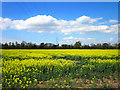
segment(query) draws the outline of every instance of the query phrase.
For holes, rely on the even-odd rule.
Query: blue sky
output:
[[[81,41],[83,44],[98,43],[102,43],[106,42],[111,43],[116,43],[118,39],[117,29],[118,19],[118,3],[116,2],[65,2],[55,2],[27,2],[6,2],[2,3],[2,15],[1,19],[2,23],[2,40],[3,42],[7,42],[12,41],[12,42],[16,41],[21,42],[22,40],[39,44],[42,42],[49,42],[56,43],[56,38],[58,38],[58,43],[61,44],[65,43],[69,44],[73,44],[77,41]]]

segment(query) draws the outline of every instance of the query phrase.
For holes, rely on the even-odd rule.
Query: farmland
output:
[[[119,79],[120,77],[118,72],[120,72],[119,66],[120,62],[118,61],[119,59],[118,50],[116,49],[113,50],[111,49],[104,50],[96,49],[48,49],[4,49],[2,51],[2,87],[7,88],[11,88],[15,87],[20,88],[118,88],[119,86]]]

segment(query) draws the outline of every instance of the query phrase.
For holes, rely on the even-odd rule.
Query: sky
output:
[[[56,43],[63,44],[73,44],[77,41],[81,41],[82,44],[101,43],[105,43],[105,42],[113,44],[118,42],[118,3],[116,2],[3,2],[2,5],[2,17],[0,17],[0,28],[2,31],[2,43],[9,42],[13,42],[17,41],[19,42],[24,41],[39,44],[43,42],[46,43],[51,43],[58,44]]]

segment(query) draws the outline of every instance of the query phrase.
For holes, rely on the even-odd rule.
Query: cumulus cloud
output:
[[[95,38],[81,38],[70,36],[71,37],[66,37],[62,39],[65,40],[79,40],[77,41],[82,40],[95,40]]]
[[[41,33],[46,32],[51,32],[51,33],[55,31],[56,31],[58,23],[57,25],[57,19],[56,19],[51,16],[41,15],[40,15],[33,17],[29,18],[24,21],[25,20],[13,20],[12,22],[13,26],[12,24],[11,27],[12,29],[21,30],[25,30],[33,32],[37,32]]]
[[[107,24],[109,22],[106,21],[105,22],[101,22],[98,24]]]
[[[117,20],[109,20],[110,23],[117,23],[119,21]]]
[[[114,25],[111,25],[108,30],[104,31],[107,33],[118,34],[118,24]]]
[[[98,24],[105,24],[114,23],[118,23],[118,20],[110,20],[108,21],[101,22]]]
[[[108,38],[110,39],[106,42],[110,43],[114,44],[112,43],[118,43],[119,42],[119,38],[115,38],[111,37],[112,38]]]
[[[2,30],[6,30],[8,26],[11,26],[11,19],[7,18],[4,18],[0,17],[0,29]]]
[[[81,23],[88,22],[88,23],[92,23],[96,22],[101,19],[103,18],[97,18],[93,19],[87,16],[82,16],[78,18],[75,20]]]
[[[96,39],[94,38],[82,38],[70,36],[71,37],[66,37],[62,39],[64,40],[60,43],[74,43],[78,41],[81,41],[83,43],[87,43],[85,42],[90,43],[96,42]]]
[[[29,18],[25,20],[12,20],[8,18],[0,18],[0,23],[1,21],[0,28],[3,30],[11,29],[20,30],[26,30],[30,32],[47,33],[45,32],[51,33],[58,32],[62,33],[66,35],[71,34],[73,32],[77,32],[81,34],[90,33],[113,33],[115,34],[117,30],[116,26],[113,26],[115,25],[108,27],[110,26],[104,25],[94,25],[95,22],[99,22],[97,21],[103,18],[93,18],[86,16],[82,16],[73,21],[74,20],[69,21],[63,20],[59,20],[49,15],[48,16],[46,15],[37,15],[37,16]]]
[[[117,39],[112,37],[110,38],[107,39],[109,40],[100,40],[99,38],[99,40],[95,38],[84,38],[69,36],[71,37],[66,37],[62,39],[64,40],[58,43],[63,44],[73,44],[78,41],[81,41],[83,45],[84,44],[88,44],[95,43],[93,44],[102,43],[117,43],[119,39],[119,43],[120,42],[120,38]]]

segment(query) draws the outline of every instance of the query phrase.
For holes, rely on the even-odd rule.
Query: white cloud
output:
[[[111,44],[115,43],[119,42],[118,41],[119,38],[119,41],[120,39],[119,37],[118,39],[114,38],[113,37],[106,39],[108,40],[104,39],[106,40],[100,40],[99,38],[99,40],[95,38],[82,38],[70,36],[71,37],[66,37],[62,39],[64,40],[58,43],[63,44],[73,44],[78,41],[79,41],[83,44],[88,44],[95,43],[93,44],[102,43],[113,43]]]
[[[66,35],[71,34],[73,32],[77,32],[81,34],[90,33],[100,33],[98,32],[105,33],[112,33],[116,34],[117,30],[116,26],[112,25],[110,27],[106,25],[94,25],[94,22],[96,22],[101,19],[103,18],[93,18],[86,16],[82,16],[73,21],[74,20],[69,21],[63,20],[58,20],[55,18],[49,15],[48,16],[44,15],[37,15],[37,16],[29,18],[25,20],[13,20],[6,18],[0,18],[0,23],[1,21],[0,28],[3,30],[7,30],[9,27],[9,29],[22,30],[26,30],[30,32],[47,33],[45,32],[51,33],[58,32],[62,33]]]
[[[110,43],[115,44],[113,43],[118,43],[119,39],[120,38],[116,38],[110,37],[112,38],[108,38],[110,39],[106,42]]]
[[[88,23],[92,23],[96,22],[101,19],[103,18],[97,18],[93,19],[87,16],[82,16],[78,18],[75,20],[81,23],[88,22]]]
[[[74,43],[78,41],[81,41],[83,43],[88,43],[86,44],[91,43],[97,42],[96,41],[96,39],[94,38],[82,38],[70,36],[71,37],[67,37],[63,38],[63,41],[59,43],[63,43],[61,44],[66,43]]]
[[[108,30],[104,31],[107,33],[118,34],[118,24],[114,25],[111,25]]]
[[[0,29],[3,30],[7,29],[7,27],[11,25],[11,19],[7,18],[4,18],[0,17]]]
[[[64,33],[64,35],[68,35],[72,33]]]
[[[101,22],[98,24],[107,24],[109,22],[106,21],[105,22]]]
[[[57,27],[57,19],[56,19],[51,16],[41,15],[39,15],[34,17],[28,18],[28,19],[24,21],[25,20],[16,20],[12,21],[13,23],[14,24],[10,27],[17,30],[25,30],[33,32],[37,32],[41,33],[46,32],[51,32],[51,33],[55,31],[56,31]]]
[[[110,23],[117,23],[119,21],[117,20],[109,20]]]
[[[77,39],[72,36],[68,37],[62,39],[65,40],[75,39]]]
[[[103,24],[114,23],[118,23],[118,20],[110,20],[108,21],[101,22],[98,24]]]

